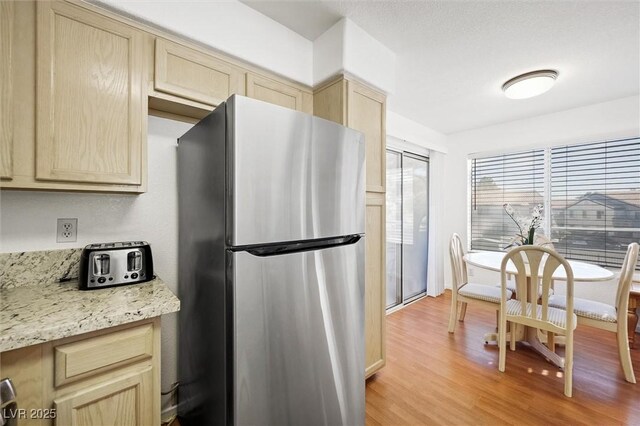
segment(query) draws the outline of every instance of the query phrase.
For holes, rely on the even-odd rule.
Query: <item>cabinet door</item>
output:
[[[365,277],[365,374],[367,378],[385,365],[385,294],[384,290],[385,274],[385,194],[367,193],[366,218]]]
[[[155,90],[210,105],[216,106],[225,100],[233,93],[244,94],[244,74],[242,70],[226,62],[209,55],[169,41],[157,38],[155,48],[155,73],[154,86]]]
[[[108,425],[119,426],[159,424],[159,419],[154,419],[152,404],[152,367],[118,377],[95,386],[81,390],[70,395],[53,400],[57,416],[56,425],[77,426]]]
[[[310,98],[307,102],[306,95],[311,95],[305,93],[301,90],[283,83],[250,73],[247,73],[247,81],[246,96],[295,110],[306,112],[310,112],[309,109],[312,102]]]
[[[44,180],[141,185],[143,164],[146,155],[146,79],[143,34],[132,27],[68,3],[47,1],[37,3],[37,98],[36,179]]]
[[[13,26],[14,21],[13,10],[13,2],[9,1],[1,1],[0,4],[0,178],[5,179],[10,179],[13,174],[13,158],[12,154],[13,134],[13,98],[12,79],[13,62],[12,58]]]
[[[364,133],[366,144],[366,159],[367,191],[374,192],[384,192],[386,176],[385,169],[386,145],[386,105],[385,96],[355,82],[348,81],[348,126]]]
[[[43,357],[43,345],[33,345],[0,353],[0,378],[11,378],[17,394],[18,409],[25,409],[27,414],[33,409],[47,409],[51,407],[50,400],[47,400],[44,379],[48,372],[42,361]],[[27,415],[26,418],[20,418],[17,424],[20,426],[42,426],[50,423],[46,423],[40,419]]]

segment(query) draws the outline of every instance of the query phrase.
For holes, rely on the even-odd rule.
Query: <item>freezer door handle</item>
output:
[[[245,251],[255,256],[264,257],[281,255],[309,251],[324,249],[334,247],[354,244],[362,238],[362,234],[352,234],[350,235],[318,239],[302,241],[277,243],[251,246],[240,246],[230,249],[233,251]]]

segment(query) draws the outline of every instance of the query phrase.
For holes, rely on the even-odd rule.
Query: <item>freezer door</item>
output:
[[[364,297],[364,238],[353,244],[313,251],[263,257],[244,252],[231,253],[234,282],[234,312],[233,401],[234,425],[363,425],[365,404],[363,303]]]
[[[351,234],[364,233],[364,198],[365,194],[364,139],[361,133],[329,121],[260,101],[239,96],[234,96],[227,101],[227,186],[231,202],[227,204],[227,245],[235,246],[314,239]]]

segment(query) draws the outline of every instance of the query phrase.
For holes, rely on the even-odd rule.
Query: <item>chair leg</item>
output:
[[[635,375],[633,369],[630,352],[628,338],[628,334],[626,325],[618,326],[617,335],[617,340],[619,355],[620,362],[626,381],[632,383],[636,383]],[[624,316],[627,313],[623,313]]]
[[[515,351],[516,349],[516,338],[515,334],[517,334],[512,330],[510,337],[510,349],[511,351]],[[510,323],[513,325],[515,324],[516,323]],[[507,324],[509,324],[508,322]],[[512,327],[513,330],[513,326]]]
[[[459,321],[464,323],[464,319],[466,315],[467,303],[468,302],[461,302],[460,307]]]
[[[500,319],[498,326],[498,330],[499,362],[499,372],[505,372],[506,356],[506,327],[507,323],[506,319],[506,315],[501,308],[499,315]]]
[[[457,297],[454,295],[452,295],[449,323],[448,328],[448,332],[453,334],[455,330],[457,313],[458,307]]]
[[[547,333],[547,345],[549,349],[553,352],[555,352],[555,335],[553,332],[549,331]]]
[[[565,350],[565,356],[564,371],[565,377],[564,394],[568,397],[572,397],[572,389],[573,367],[573,331],[569,330],[566,335]]]

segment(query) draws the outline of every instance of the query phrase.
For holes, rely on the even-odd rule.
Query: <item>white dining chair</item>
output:
[[[542,246],[550,249],[555,250],[552,240],[544,234],[536,233],[534,240],[534,245],[538,246]],[[512,278],[510,274],[507,275],[509,281],[506,287],[515,295],[516,292],[515,283],[511,281]],[[554,283],[552,280],[549,290],[551,295],[555,294],[554,293]],[[519,240],[519,238],[515,237],[511,240],[510,247],[514,242]],[[498,283],[498,288],[500,285]]]
[[[448,333],[454,333],[457,319],[462,322],[465,319],[467,304],[472,303],[492,309],[497,312],[500,302],[500,289],[491,285],[485,285],[468,282],[468,277],[467,266],[464,258],[465,252],[463,244],[459,235],[455,233],[451,236],[450,247],[450,256],[452,272],[452,298]]]
[[[629,301],[629,294],[634,272],[638,259],[640,247],[638,243],[633,243],[628,246],[618,282],[615,306],[586,299],[574,298],[574,308],[578,324],[597,328],[616,333],[620,364],[627,382],[636,383],[633,369],[628,341],[628,318],[627,313]],[[551,307],[564,308],[567,303],[565,298],[561,296],[552,296],[548,302]]]
[[[503,259],[501,266],[501,298],[499,318],[499,371],[504,372],[506,364],[506,345],[507,323],[511,323],[511,330],[514,330],[513,324],[521,324],[526,327],[546,331],[555,335],[565,336],[564,376],[564,394],[568,397],[572,397],[573,349],[573,334],[577,321],[576,316],[573,312],[573,290],[574,286],[573,273],[570,265],[563,257],[553,250],[539,246],[522,246],[508,252]],[[566,275],[566,305],[564,309],[549,306],[550,290],[553,275],[558,267],[564,268]],[[515,275],[516,295],[515,299],[511,299],[510,292],[507,287],[507,266],[509,262],[513,263],[517,272]],[[515,351],[515,337],[517,333],[511,332],[510,349]]]

